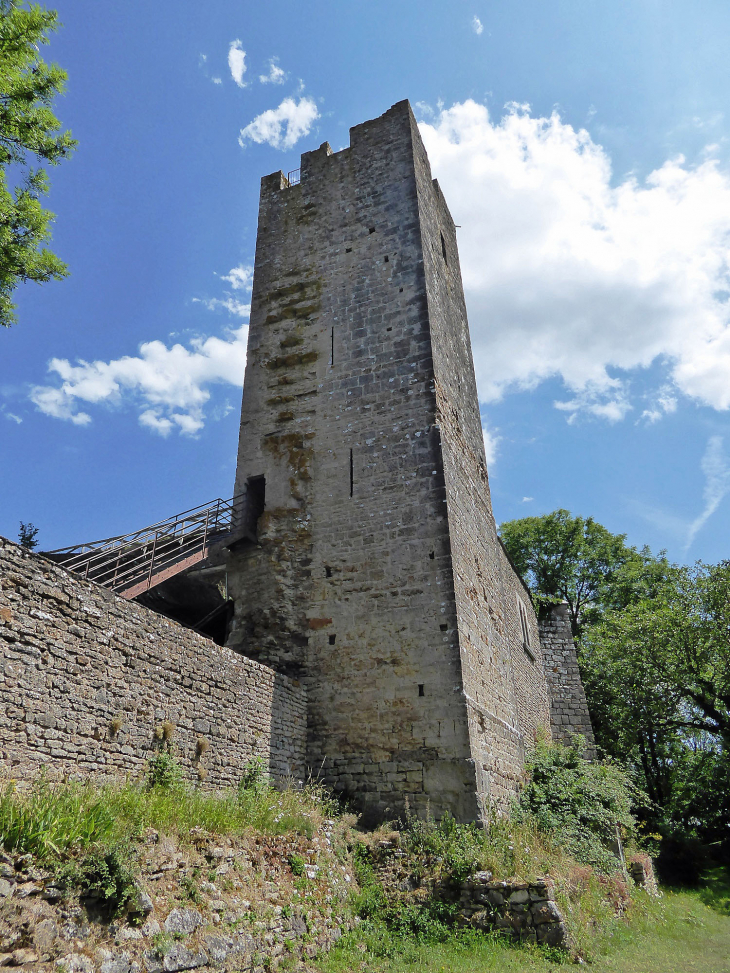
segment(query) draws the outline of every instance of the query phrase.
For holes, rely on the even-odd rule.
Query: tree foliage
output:
[[[529,585],[538,611],[548,605],[563,601],[568,604],[574,636],[580,634],[583,625],[595,620],[605,609],[620,607],[650,593],[663,575],[667,563],[663,558],[655,559],[646,548],[641,552],[625,544],[625,534],[613,534],[592,518],[573,516],[567,510],[559,509],[549,514],[506,522],[500,526],[500,535],[509,556],[518,571]]]
[[[698,794],[705,790],[715,811],[728,805],[726,780],[718,789],[730,748],[730,561],[717,565],[673,566],[652,596],[620,610],[610,611],[584,634],[581,647],[582,668],[597,735],[604,747],[627,759],[635,759],[642,768],[650,796],[686,828],[701,825],[696,812]]]
[[[59,66],[46,64],[39,55],[39,45],[48,43],[49,34],[58,29],[58,14],[34,4],[26,8],[19,0],[0,0],[0,325],[9,326],[17,320],[12,296],[18,284],[25,281],[44,282],[65,277],[68,272],[65,264],[44,245],[50,240],[50,224],[55,215],[41,205],[41,197],[48,192],[49,184],[42,163],[54,165],[69,156],[76,144],[69,131],[64,132],[51,107],[54,97],[64,90],[67,75]]]
[[[31,522],[26,523],[21,521],[18,536],[19,542],[22,547],[28,550],[34,550],[38,545],[37,536],[39,532],[39,528],[35,527]]]
[[[617,860],[613,848],[618,833],[623,841],[637,838],[637,821],[633,810],[647,801],[625,769],[612,761],[592,762],[584,759],[585,741],[577,736],[571,746],[551,745],[539,740],[528,766],[528,782],[521,794],[516,809],[517,819],[531,818],[536,821],[540,829],[552,835],[555,841],[580,861],[608,874],[617,868]]]

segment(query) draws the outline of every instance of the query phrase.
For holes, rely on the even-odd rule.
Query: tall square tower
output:
[[[521,775],[525,751],[540,726],[550,733],[550,712],[536,621],[527,592],[502,551],[493,516],[454,224],[430,167],[410,106],[403,100],[380,117],[351,129],[351,146],[333,154],[328,144],[302,155],[299,182],[276,172],[262,180],[249,338],[237,470],[238,538],[231,548],[227,574],[236,612],[228,645],[303,680],[308,690],[308,760],[310,769],[353,800],[371,819],[397,816],[405,806],[470,821],[507,802]]]

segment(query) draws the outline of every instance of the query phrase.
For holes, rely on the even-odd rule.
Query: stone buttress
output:
[[[299,183],[291,186],[282,173],[266,176],[262,183],[237,473],[238,537],[230,549],[227,576],[236,611],[228,645],[305,683],[308,691],[308,762],[311,772],[351,798],[372,819],[402,815],[406,801],[413,810],[471,820],[507,803],[522,774],[525,748],[532,745],[538,727],[550,728],[549,704],[536,621],[528,595],[501,550],[493,518],[454,224],[429,164],[409,103],[401,101],[379,118],[351,128],[351,146],[333,154],[328,144],[302,155]]]

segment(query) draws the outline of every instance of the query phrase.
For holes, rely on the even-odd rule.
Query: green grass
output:
[[[697,892],[667,892],[656,902],[644,896],[638,898],[630,921],[616,921],[595,943],[595,948],[585,964],[594,973],[730,973],[730,916],[723,915],[709,890],[712,883],[721,881],[721,877],[711,878],[710,884]],[[342,944],[317,965],[322,973],[482,973],[549,973],[575,965],[568,955],[527,946],[517,947],[495,937],[464,933],[453,934],[446,942],[418,942],[415,938],[394,934],[378,923],[363,923],[359,929],[343,938]]]
[[[137,837],[150,827],[185,840],[191,828],[200,828],[214,834],[240,835],[250,830],[269,835],[295,833],[312,835],[330,809],[325,798],[315,789],[277,791],[269,788],[242,789],[238,792],[207,793],[186,785],[166,788],[128,782],[99,787],[91,784],[51,784],[41,779],[27,793],[18,793],[10,783],[0,791],[0,846],[11,852],[33,854],[39,862],[50,862],[74,856],[88,848],[128,841]]]

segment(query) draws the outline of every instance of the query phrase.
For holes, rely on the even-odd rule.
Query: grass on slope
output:
[[[723,900],[712,896],[712,882],[721,883],[723,877],[717,876],[698,892],[667,892],[657,901],[650,901],[645,897],[638,898],[631,920],[615,922],[610,933],[596,943],[596,950],[585,965],[594,973],[730,973],[730,916],[723,914]],[[323,973],[488,973],[551,973],[575,965],[567,955],[530,946],[514,946],[498,938],[470,933],[456,934],[444,943],[419,943],[415,939],[391,934],[383,926],[365,924],[344,938],[341,945],[317,965]]]
[[[0,790],[0,846],[14,853],[30,853],[40,862],[49,862],[78,853],[94,845],[128,841],[140,835],[150,827],[184,839],[193,827],[217,834],[237,835],[251,829],[264,834],[300,833],[311,836],[330,811],[328,800],[315,788],[277,791],[266,786],[241,787],[238,791],[208,793],[182,784],[166,787],[127,782],[98,787],[92,784],[53,784],[40,779],[27,793],[18,793],[11,782]]]

